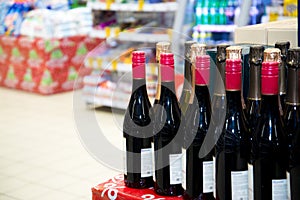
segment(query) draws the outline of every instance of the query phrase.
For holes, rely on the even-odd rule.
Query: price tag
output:
[[[102,58],[98,58],[96,59],[97,63],[97,68],[102,68],[102,64],[103,62]]]
[[[110,27],[106,27],[105,30],[105,32],[106,38],[110,37],[111,31]]]
[[[118,37],[120,33],[120,29],[121,28],[117,27],[115,29],[115,37]]]
[[[138,11],[142,11],[144,6],[144,0],[138,0]]]
[[[106,9],[109,10],[110,10],[112,2],[112,0],[106,0]]]
[[[117,60],[113,60],[112,63],[112,71],[117,71]]]
[[[90,57],[89,56],[87,62],[88,60],[88,67],[92,67],[91,68],[93,67],[94,58]]]

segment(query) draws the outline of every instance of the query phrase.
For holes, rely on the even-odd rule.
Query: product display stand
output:
[[[169,197],[157,195],[154,191],[153,188],[145,189],[137,189],[129,188],[124,185],[124,182],[123,175],[117,175],[111,179],[92,188],[92,200],[115,200],[119,199],[126,200],[182,200],[182,196],[174,197]]]

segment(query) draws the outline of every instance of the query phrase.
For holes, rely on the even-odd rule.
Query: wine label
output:
[[[127,138],[123,137],[123,168],[124,166],[123,171],[124,169],[124,174],[127,175],[127,158],[126,143],[126,139]]]
[[[291,200],[291,190],[290,177],[290,173],[288,172],[286,173],[287,177],[287,190],[288,200]]]
[[[141,149],[141,176],[142,178],[147,177],[149,177],[153,175],[152,164],[152,148],[143,148],[145,149]]]
[[[248,164],[248,199],[250,200],[254,200],[254,192],[253,183],[254,185],[253,180],[253,166],[252,164]]]
[[[186,149],[182,148],[182,186],[185,191],[186,189]]]
[[[214,188],[213,186],[214,186],[213,176],[214,166],[213,161],[206,161],[204,162],[203,163],[203,193],[209,193],[213,192]]]
[[[171,154],[169,155],[170,171],[170,184],[172,185],[177,184],[181,184],[182,182],[182,154]]]
[[[155,155],[154,142],[151,142],[152,157],[152,167],[153,173],[152,171],[153,177],[153,181],[156,182],[155,169]]]
[[[214,155],[213,157],[213,195],[215,199],[216,197],[216,159]]]
[[[287,199],[288,196],[287,191],[287,179],[279,179],[275,180],[272,180],[272,200],[280,200]]]
[[[232,200],[247,200],[248,198],[248,170],[244,171],[232,171],[231,174],[231,184],[232,196]]]

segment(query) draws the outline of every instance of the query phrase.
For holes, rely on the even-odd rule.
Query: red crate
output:
[[[174,197],[169,197],[157,195],[154,191],[153,188],[145,189],[137,189],[129,188],[124,185],[124,182],[123,175],[118,175],[107,181],[96,186],[92,188],[92,200],[182,200],[182,196]]]

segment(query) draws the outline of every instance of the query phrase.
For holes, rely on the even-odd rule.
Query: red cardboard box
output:
[[[0,36],[0,86],[23,90],[43,94],[52,94],[65,91],[73,90],[74,86],[75,80],[80,83],[75,89],[82,86],[81,80],[83,76],[87,75],[93,70],[82,67],[85,57],[90,51],[102,42],[102,40],[83,36],[77,36],[58,39],[51,39],[31,38],[23,36],[18,37],[4,36]]]
[[[117,175],[111,179],[92,188],[92,200],[182,200],[182,196],[174,197],[169,197],[157,195],[154,191],[153,188],[145,189],[137,189],[129,188],[124,185],[124,182],[123,175]]]

